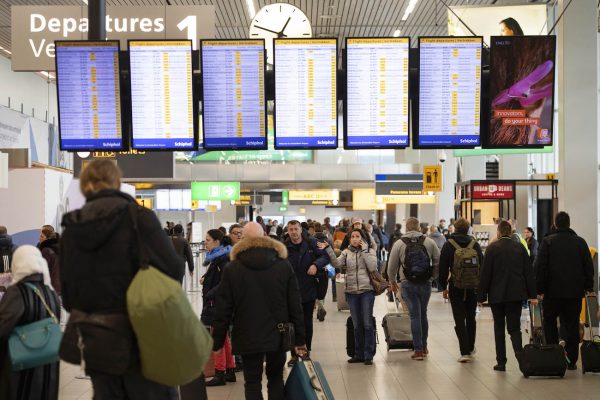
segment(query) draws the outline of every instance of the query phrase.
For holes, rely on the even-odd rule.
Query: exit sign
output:
[[[240,200],[240,182],[192,182],[191,188],[192,196],[192,200]]]

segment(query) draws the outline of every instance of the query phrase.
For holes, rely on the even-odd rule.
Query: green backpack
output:
[[[200,376],[212,352],[213,339],[194,311],[180,284],[157,269],[150,266],[140,269],[132,281],[127,292],[127,305],[129,317],[137,339],[141,359],[142,373],[145,378],[166,385],[174,386],[187,384]]]
[[[453,239],[449,239],[448,242],[455,248],[453,265],[451,273],[455,287],[459,289],[477,289],[480,281],[480,266],[478,254],[474,248],[475,240],[471,240],[467,247],[462,247]]]

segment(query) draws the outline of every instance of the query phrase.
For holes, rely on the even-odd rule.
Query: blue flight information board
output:
[[[428,38],[420,37],[419,42],[420,63],[419,70],[419,106],[418,147],[474,147],[480,145],[481,63],[482,37],[434,37]]]
[[[195,150],[197,146],[194,133],[194,120],[192,86],[192,46],[190,40],[164,41],[132,41],[129,44],[132,110],[132,144],[134,149],[187,150]]]
[[[266,126],[265,75],[264,70],[265,49],[263,40],[205,40],[201,42],[203,95],[203,141],[205,149],[267,149]]]
[[[119,70],[119,41],[98,42],[82,41],[56,41],[56,64],[60,146],[61,150],[118,150],[123,148],[121,117]]]
[[[275,90],[275,149],[310,148],[337,148],[337,93],[336,89],[337,75],[337,39],[274,39]]]
[[[348,38],[346,44],[347,64],[346,68],[347,88],[346,103],[345,148],[406,148],[409,143],[409,60],[410,38],[404,38]]]

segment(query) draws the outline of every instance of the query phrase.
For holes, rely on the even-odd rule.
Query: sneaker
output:
[[[427,347],[425,347],[423,352],[423,356],[426,357],[428,356],[429,352]]]
[[[415,351],[413,355],[411,357],[412,361],[413,360],[421,361],[424,360],[424,353],[421,351]]]
[[[296,364],[298,360],[297,357],[292,357],[288,363],[287,365],[288,367],[292,367]]]
[[[475,356],[477,352],[476,347],[473,347],[473,349],[470,354],[471,356],[471,357]]]
[[[317,319],[321,322],[323,322],[327,313],[325,309],[322,307],[318,309],[317,314]]]
[[[365,362],[365,360],[353,357],[347,360],[347,362],[351,364],[357,363],[361,363]]]
[[[506,369],[505,365],[499,364],[498,364],[493,367],[493,368],[495,371],[499,371],[502,372],[506,371]]]
[[[471,355],[461,355],[458,359],[457,361],[460,363],[467,363],[472,361],[472,359]]]

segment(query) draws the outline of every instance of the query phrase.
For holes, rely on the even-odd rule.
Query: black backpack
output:
[[[405,243],[406,247],[404,257],[403,271],[406,278],[408,280],[415,283],[423,283],[432,277],[433,270],[428,252],[424,244],[426,237],[427,236],[423,235],[421,237],[415,238],[402,237],[401,240]]]

